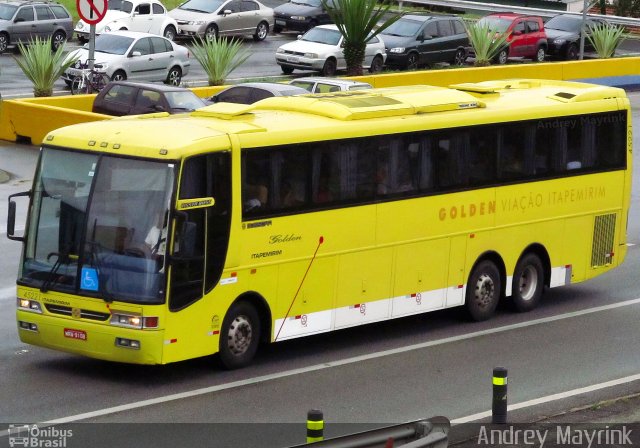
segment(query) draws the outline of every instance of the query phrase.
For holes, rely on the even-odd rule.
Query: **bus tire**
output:
[[[240,301],[232,305],[228,311],[223,322],[219,345],[219,354],[223,367],[230,370],[248,366],[256,354],[260,339],[261,328],[258,314],[254,306],[245,301]]]
[[[468,315],[473,321],[483,321],[492,317],[498,304],[501,293],[501,283],[500,272],[494,263],[489,260],[484,260],[476,265],[469,278],[466,293],[465,303]]]
[[[512,303],[514,308],[519,312],[526,312],[535,308],[539,303],[543,294],[545,281],[544,278],[544,271],[542,263],[539,257],[533,253],[528,253],[519,260],[515,268],[512,287]]]

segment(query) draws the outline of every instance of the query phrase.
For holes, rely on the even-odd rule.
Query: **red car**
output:
[[[509,57],[520,57],[532,59],[538,62],[543,62],[547,51],[547,37],[544,28],[544,23],[542,18],[538,16],[523,15],[514,13],[494,13],[480,19],[479,24],[486,24],[493,32],[507,35],[508,46],[500,50],[496,56],[495,61],[500,64],[506,63]]]

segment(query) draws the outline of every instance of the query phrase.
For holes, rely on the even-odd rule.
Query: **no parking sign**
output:
[[[81,19],[89,25],[95,25],[103,19],[107,10],[107,0],[76,0],[77,11]]]

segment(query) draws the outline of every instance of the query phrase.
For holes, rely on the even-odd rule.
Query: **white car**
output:
[[[320,25],[309,30],[296,41],[290,42],[278,48],[276,52],[276,60],[285,74],[291,74],[294,69],[319,71],[325,76],[334,76],[337,70],[346,70],[346,64],[343,52],[343,37],[336,25]],[[377,36],[369,41],[366,46],[363,68],[367,69],[372,73],[381,71],[386,57],[384,42]]]
[[[144,32],[165,37],[173,41],[178,31],[178,26],[176,20],[169,16],[167,10],[159,0],[108,0],[108,9],[104,17],[96,26],[96,35],[117,30],[124,30]],[[90,26],[83,21],[79,19],[74,30],[80,42],[84,43],[89,40]]]
[[[173,85],[180,85],[182,77],[188,73],[190,66],[190,53],[188,49],[163,37],[150,34],[128,31],[116,31],[102,34],[95,39],[95,69],[106,73],[112,81],[132,80],[161,81]],[[72,83],[74,78],[81,75],[82,71],[87,68],[88,50],[88,44],[84,47],[69,53],[68,58],[78,56],[76,63],[65,71],[62,77],[69,87]]]
[[[341,91],[348,91],[370,89],[374,87],[371,84],[364,82],[345,79],[321,77],[302,77],[289,81],[289,85],[300,87],[312,93],[327,93]]]

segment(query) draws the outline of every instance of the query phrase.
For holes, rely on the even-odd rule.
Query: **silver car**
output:
[[[326,93],[342,91],[348,91],[369,89],[373,88],[371,84],[364,82],[345,79],[321,77],[302,77],[289,81],[289,85],[300,87],[312,93]]]
[[[273,26],[274,18],[272,9],[255,0],[189,0],[169,12],[169,16],[177,20],[179,37],[203,37],[209,40],[219,36],[244,35],[252,35],[255,42],[264,40]]]
[[[51,38],[53,50],[64,44],[73,34],[73,23],[71,15],[63,5],[51,3],[44,1],[31,1],[27,2],[10,0],[0,2],[0,53],[5,52],[8,46],[20,42],[27,43],[37,37],[44,39]]]
[[[173,85],[180,85],[182,76],[187,75],[190,67],[190,54],[188,49],[165,38],[151,34],[128,31],[115,31],[108,33],[104,33],[96,37],[95,44],[95,65],[97,69],[106,73],[112,81],[133,80],[160,81]],[[80,76],[82,72],[86,67],[88,56],[88,47],[84,47],[69,53],[68,58],[78,56],[77,62],[63,73],[62,77],[69,87],[76,76]]]

